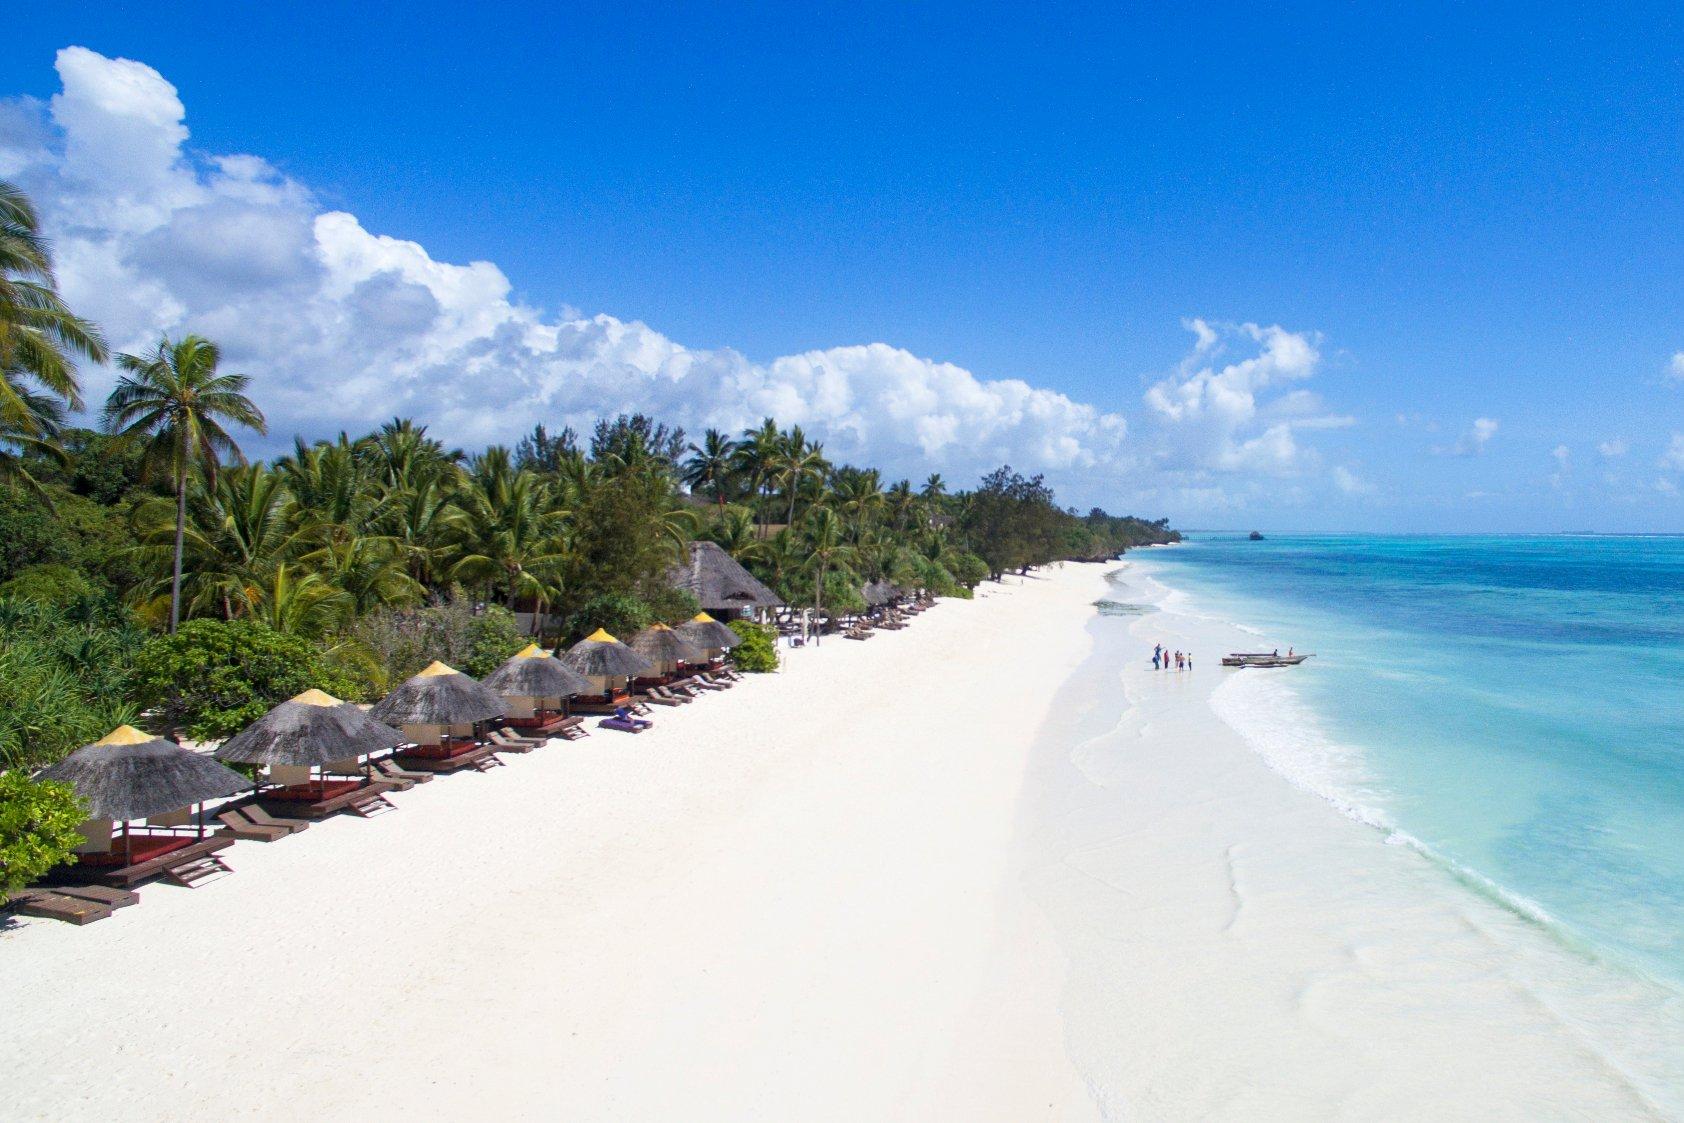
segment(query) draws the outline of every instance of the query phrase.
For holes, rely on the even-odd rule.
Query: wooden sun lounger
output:
[[[59,920],[79,926],[107,918],[112,914],[113,907],[87,898],[46,889],[26,889],[10,896],[3,904],[21,915],[38,918]]]
[[[374,767],[384,778],[394,783],[411,786],[429,782],[434,778],[434,774],[429,772],[407,770],[389,757],[375,762]]]
[[[685,701],[669,694],[659,692],[661,688],[651,687],[644,693],[638,696],[639,700],[645,701],[652,704],[674,707],[681,705]]]
[[[588,736],[589,732],[585,725],[583,718],[576,715],[571,715],[563,719],[557,730],[557,735],[567,740],[576,740]]]
[[[268,826],[254,821],[247,816],[245,808],[234,808],[217,813],[216,818],[225,825],[217,835],[245,841],[268,842],[291,836],[292,830],[282,826]]]
[[[99,885],[58,885],[37,887],[44,891],[87,900],[115,909],[139,904],[140,898],[135,891]]]
[[[298,833],[308,828],[311,824],[303,819],[275,816],[257,804],[248,804],[239,808],[251,822],[264,827],[284,830],[290,833]]]
[[[490,730],[487,735],[490,742],[497,747],[497,751],[504,751],[523,754],[531,752],[542,745],[543,741],[513,735],[504,730]]]
[[[691,681],[694,685],[717,691],[729,689],[731,684],[727,682],[714,679],[705,673],[694,675]]]

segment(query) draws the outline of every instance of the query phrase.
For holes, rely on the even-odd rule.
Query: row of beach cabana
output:
[[[436,661],[367,708],[311,688],[275,707],[207,754],[126,725],[41,772],[39,777],[71,784],[88,810],[75,860],[5,903],[25,914],[88,924],[138,900],[133,887],[158,878],[191,888],[231,872],[221,853],[238,841],[274,842],[302,832],[315,821],[341,812],[369,818],[396,809],[391,797],[447,773],[501,767],[503,755],[528,753],[556,739],[574,740],[588,735],[587,715],[602,729],[637,734],[651,726],[654,706],[678,707],[727,688],[740,677],[730,665],[729,650],[740,642],[738,633],[704,612],[676,628],[657,623],[623,642],[601,629],[556,655],[532,643],[480,681]]]

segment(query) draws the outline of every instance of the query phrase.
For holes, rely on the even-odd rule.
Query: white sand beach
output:
[[[0,936],[0,1007],[10,1012],[0,1060],[12,1118],[320,1117],[326,1115],[627,1119],[1081,1118],[1092,1113],[1062,1046],[1058,949],[1022,890],[1013,836],[1027,758],[1056,686],[1083,658],[1097,566],[936,606],[905,630],[793,652],[785,670],[655,717],[656,729],[638,736],[601,731],[578,743],[556,742],[491,773],[450,776],[394,797],[400,810],[368,821],[340,817],[278,844],[241,843],[226,855],[236,874],[198,890],[144,887],[141,904],[84,930],[31,920]]]
[[[1209,711],[1217,650],[1199,674],[1142,684],[1109,667],[1114,696],[1065,686],[1094,669],[1092,618],[1108,566],[1066,566],[928,611],[904,631],[792,653],[785,671],[669,712],[644,736],[602,733],[397,795],[400,811],[367,821],[339,818],[276,845],[241,843],[227,854],[236,874],[196,891],[147,886],[141,905],[83,930],[26,920],[0,935],[0,1072],[11,1118],[322,1117],[855,1120],[903,1119],[1642,1118],[1660,1113],[1518,973],[1500,921],[1450,902],[1411,857],[1277,776]],[[1134,699],[1123,725],[1102,710]]]

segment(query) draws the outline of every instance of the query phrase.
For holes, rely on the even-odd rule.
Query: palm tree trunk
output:
[[[823,625],[822,617],[823,613],[822,604],[823,583],[827,565],[822,560],[818,572],[818,577],[815,589],[815,612],[818,617],[818,631],[815,637],[815,644],[819,643],[822,637]]]
[[[786,525],[793,526],[797,494],[797,485],[792,482],[791,489],[788,519]]]
[[[177,513],[174,546],[169,634],[174,635],[179,625],[186,508],[186,474],[185,463],[178,467],[176,484],[177,490]]]

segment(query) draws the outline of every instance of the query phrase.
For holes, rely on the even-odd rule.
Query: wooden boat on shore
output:
[[[1273,668],[1299,665],[1312,656],[1311,654],[1291,654],[1283,656],[1274,651],[1267,653],[1233,653],[1222,658],[1222,665],[1229,667],[1252,667]]]

